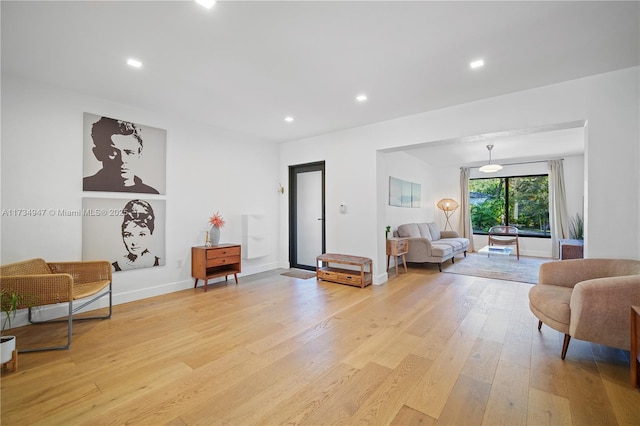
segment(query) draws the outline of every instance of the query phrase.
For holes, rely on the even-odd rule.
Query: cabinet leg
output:
[[[237,274],[234,273],[235,283],[237,286],[238,282]]]
[[[194,284],[194,290],[197,286],[198,280],[196,277]]]

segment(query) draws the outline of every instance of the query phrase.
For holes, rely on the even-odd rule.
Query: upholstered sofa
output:
[[[400,225],[394,233],[395,236],[406,238],[409,240],[409,250],[406,256],[406,262],[423,263],[437,263],[440,271],[442,271],[442,262],[451,259],[454,263],[454,256],[460,254],[464,254],[465,258],[470,241],[466,238],[461,238],[457,232],[453,231],[441,231],[435,222],[427,223],[410,223]]]
[[[538,326],[539,332],[543,323],[565,335],[561,357],[565,358],[571,337],[625,350],[630,350],[630,313],[632,305],[640,305],[640,261],[628,259],[575,259],[543,263],[539,270],[539,283],[529,290],[529,303],[532,313],[539,319]]]

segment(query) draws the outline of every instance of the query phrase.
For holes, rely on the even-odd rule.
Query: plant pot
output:
[[[0,355],[1,363],[4,364],[12,359],[13,353],[16,348],[16,337],[7,335],[0,338]]]
[[[219,228],[215,226],[211,226],[209,233],[210,241],[212,245],[213,246],[217,246],[219,245],[220,235],[220,228]]]

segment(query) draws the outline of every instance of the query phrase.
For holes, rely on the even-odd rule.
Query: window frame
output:
[[[549,178],[549,173],[537,173],[539,174],[515,175],[505,176],[485,177],[469,178],[469,182],[475,180],[498,179],[504,179],[505,195],[505,216],[506,218],[504,226],[512,226],[509,222],[510,213],[509,206],[509,178],[523,178],[540,177],[545,176]],[[551,239],[551,233],[550,230],[548,235],[532,234],[527,233],[518,235],[521,237],[532,238],[538,238]],[[488,231],[476,231],[473,226],[473,221],[471,221],[472,235],[488,235]],[[547,209],[551,209],[549,205]]]

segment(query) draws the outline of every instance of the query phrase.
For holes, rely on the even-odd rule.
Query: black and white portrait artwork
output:
[[[83,260],[110,260],[113,272],[160,266],[165,265],[165,201],[136,198],[128,199],[98,198],[83,198]]]
[[[129,192],[133,193],[166,194],[166,130],[151,127],[93,114],[84,113],[83,118],[83,191]]]

